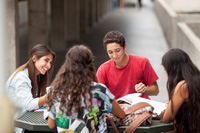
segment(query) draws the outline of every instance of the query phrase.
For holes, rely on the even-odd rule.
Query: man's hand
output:
[[[140,83],[135,85],[135,89],[137,93],[144,93],[146,91],[146,87],[141,81]]]

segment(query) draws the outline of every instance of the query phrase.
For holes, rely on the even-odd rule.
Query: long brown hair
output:
[[[93,87],[92,82],[97,81],[96,76],[96,70],[93,63],[94,57],[90,49],[83,45],[76,45],[69,49],[69,50],[66,54],[65,58],[66,58],[64,63],[59,70],[54,80],[51,84],[52,88],[48,94],[47,102],[48,108],[50,111],[52,104],[53,106],[53,100],[57,100],[58,96],[60,99],[60,109],[63,113],[63,109],[67,109],[67,113],[71,114],[72,108],[75,108],[75,112],[78,112],[82,107],[82,98],[84,98],[85,108],[90,109],[92,105],[92,92]],[[86,100],[90,102],[86,102],[86,101]]]
[[[171,100],[173,96],[174,92],[176,86],[180,81],[185,80],[185,84],[187,85],[188,91],[188,102],[184,102],[179,110],[176,115],[175,118],[176,121],[175,126],[177,128],[177,132],[183,133],[181,132],[183,132],[181,127],[185,127],[183,128],[188,132],[195,133],[200,132],[200,128],[199,124],[200,118],[200,72],[198,68],[194,65],[187,53],[180,49],[170,49],[162,58],[162,64],[166,71],[168,75],[167,88],[168,90],[169,100]],[[174,112],[173,105],[173,100],[172,102],[171,111]]]
[[[14,76],[12,78],[19,72],[25,69],[26,68],[28,68],[29,75],[30,81],[31,79],[32,90],[32,94],[34,98],[39,97],[45,94],[49,79],[48,72],[47,72],[43,75],[41,74],[37,75],[36,72],[36,68],[34,63],[32,59],[33,56],[35,55],[37,59],[39,59],[44,56],[52,53],[53,59],[50,72],[50,76],[52,75],[54,67],[56,57],[55,53],[46,46],[41,44],[36,44],[31,50],[29,56],[29,60],[24,64],[16,69]]]

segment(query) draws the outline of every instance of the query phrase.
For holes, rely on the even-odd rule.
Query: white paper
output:
[[[49,87],[46,87],[46,93],[49,93],[51,86],[47,86]]]
[[[43,118],[46,119],[48,118],[49,112],[49,110],[48,112],[46,108],[43,113]]]
[[[165,110],[167,106],[167,105],[168,104],[157,101],[151,100],[144,98],[139,97],[141,96],[141,93],[137,94],[139,93],[135,93],[133,94],[129,94],[125,96],[118,99],[116,100],[118,101],[123,100],[121,101],[125,101],[131,104],[132,105],[133,105],[140,102],[144,102],[149,103],[152,107],[153,105],[154,109],[153,113],[157,113],[158,115],[162,114],[160,113]]]

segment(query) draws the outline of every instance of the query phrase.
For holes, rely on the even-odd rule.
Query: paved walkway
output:
[[[104,62],[109,59],[103,47],[102,40],[104,36],[108,31],[113,30],[118,30],[122,32],[125,36],[128,47],[127,53],[139,55],[147,57],[150,61],[152,65],[159,77],[158,83],[160,90],[159,96],[152,96],[151,98],[158,101],[165,102],[168,100],[168,96],[166,88],[167,75],[165,73],[161,64],[161,59],[163,55],[168,49],[168,47],[162,32],[162,30],[153,9],[153,2],[150,0],[143,0],[143,6],[140,10],[138,7],[131,6],[127,6],[123,9],[117,9],[109,13],[105,16],[86,33],[82,34],[81,38],[79,43],[83,43],[87,45],[91,48],[93,52],[96,57],[95,63],[97,68]]]

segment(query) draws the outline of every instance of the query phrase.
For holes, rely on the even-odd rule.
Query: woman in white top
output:
[[[48,83],[49,77],[47,72],[51,67],[51,74],[53,71],[53,69],[56,57],[54,52],[50,50],[47,46],[39,44],[38,44],[34,46],[30,52],[29,59],[25,64],[16,69],[16,70],[9,78],[6,84],[8,95],[12,100],[16,106],[19,110],[18,114],[19,113],[21,113],[26,110],[30,111],[38,108],[44,105],[47,96],[46,93],[46,88]]]

